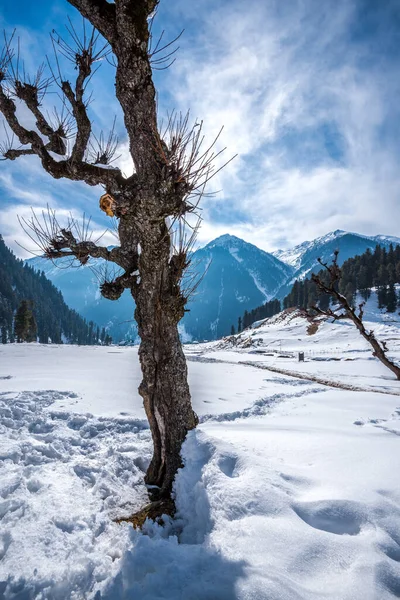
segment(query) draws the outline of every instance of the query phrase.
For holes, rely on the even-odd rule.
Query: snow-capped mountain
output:
[[[307,241],[288,250],[279,250],[273,253],[275,257],[292,267],[292,275],[285,284],[279,291],[277,296],[282,299],[290,290],[293,283],[296,279],[302,279],[307,277],[313,272],[319,271],[321,267],[318,262],[319,257],[325,262],[331,262],[335,250],[339,250],[338,262],[341,264],[349,258],[363,253],[368,249],[373,250],[378,244],[387,248],[392,244],[396,245],[400,245],[400,238],[391,236],[378,235],[374,236],[367,236],[351,232],[347,232],[342,230],[336,230],[311,241]]]
[[[244,311],[273,298],[292,273],[292,268],[270,254],[234,236],[226,234],[214,240],[194,253],[192,261],[198,273],[207,272],[188,306],[189,311],[183,321],[186,331],[197,339],[214,339],[229,333],[232,323],[236,327],[238,318]]]
[[[297,271],[302,265],[303,256],[310,250],[314,248],[321,248],[333,240],[337,240],[348,233],[340,229],[310,241],[305,241],[288,250],[278,250],[272,253],[273,255],[292,267]]]
[[[182,322],[182,333],[197,339],[213,339],[229,333],[232,324],[237,325],[238,318],[246,309],[250,309],[274,297],[290,276],[293,269],[270,254],[234,236],[224,235],[193,253],[191,270],[195,272],[195,279],[205,273],[204,277],[188,305],[189,310]],[[33,258],[28,262],[38,270],[43,270],[48,278],[61,290],[68,305],[88,319],[92,319],[101,326],[107,326],[114,339],[122,339],[127,333],[129,338],[136,338],[136,328],[133,322],[134,305],[128,291],[116,302],[111,302],[100,296],[98,275],[104,268],[104,261],[93,261],[82,267],[76,268],[69,258],[55,264],[40,258]]]
[[[204,276],[194,296],[188,304],[189,311],[181,322],[182,333],[197,340],[215,339],[229,333],[232,323],[236,328],[238,318],[246,310],[250,310],[275,297],[282,298],[289,292],[295,279],[309,276],[311,272],[319,270],[318,257],[329,262],[332,258],[334,250],[339,249],[339,259],[340,263],[351,257],[364,252],[368,248],[373,249],[378,244],[388,247],[391,243],[400,244],[400,238],[379,235],[370,237],[338,230],[313,240],[305,242],[291,249],[270,254],[234,236],[226,234],[212,241],[204,247],[195,251],[192,258],[192,274],[196,277]],[[66,303],[89,320],[93,320],[101,326],[106,326],[115,341],[124,338],[135,339],[137,330],[133,319],[134,307],[130,294],[126,291],[118,302],[112,302],[101,297],[99,290],[99,279],[105,267],[104,261],[94,261],[83,267],[76,268],[69,258],[55,264],[40,258],[29,259],[30,264],[44,273],[62,292]]]

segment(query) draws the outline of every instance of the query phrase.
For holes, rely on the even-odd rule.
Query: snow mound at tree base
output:
[[[388,600],[398,596],[400,589],[400,491],[394,482],[381,488],[390,471],[380,440],[380,433],[370,423],[363,440],[358,437],[359,430],[349,419],[349,413],[336,419],[333,428],[323,421],[323,410],[318,411],[321,399],[303,406],[294,405],[296,415],[290,418],[282,405],[270,424],[262,419],[253,419],[249,422],[209,423],[207,429],[191,431],[183,449],[185,468],[178,473],[175,488],[177,510],[176,519],[164,528],[149,523],[144,533],[131,532],[131,546],[121,560],[121,572],[99,597],[108,600],[119,598],[206,600],[213,599],[307,600],[311,599],[350,600],[357,598]],[[340,401],[339,392],[329,392],[328,411],[332,418]],[[360,409],[356,394],[351,394],[350,413]],[[372,467],[365,452],[367,446],[372,447],[375,460]],[[397,447],[398,439],[388,436],[386,449]],[[352,454],[353,464],[346,462]]]

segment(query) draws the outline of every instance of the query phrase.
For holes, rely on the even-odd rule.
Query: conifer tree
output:
[[[36,342],[37,340],[37,325],[35,317],[31,307],[30,312],[29,325],[27,335],[27,342]]]
[[[387,304],[387,286],[385,285],[380,285],[378,288],[377,297],[378,295],[378,308],[381,309],[385,308]]]
[[[17,310],[15,317],[14,329],[17,342],[30,342],[35,341],[37,332],[37,327],[30,303],[26,300],[22,300]]]
[[[395,312],[397,305],[397,297],[395,288],[394,283],[390,283],[388,287],[387,293],[386,296],[386,306],[387,312],[391,313]]]
[[[11,343],[14,341],[14,315],[22,300],[28,298],[32,299],[32,309],[37,325],[37,336],[40,343],[62,343],[62,335],[66,338],[69,343],[76,343],[79,330],[83,333],[83,338],[87,337],[88,323],[74,311],[68,308],[63,299],[61,294],[45,276],[43,272],[37,272],[26,263],[16,258],[12,252],[8,249],[0,234],[0,323],[5,330],[7,341]]]

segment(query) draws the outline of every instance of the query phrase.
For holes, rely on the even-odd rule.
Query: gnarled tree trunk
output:
[[[206,182],[215,174],[213,161],[218,154],[213,149],[216,140],[206,149],[202,148],[203,138],[201,123],[188,126],[188,116],[170,116],[166,131],[160,131],[157,120],[156,94],[152,77],[152,60],[158,65],[170,57],[170,43],[160,48],[161,37],[153,51],[149,27],[159,0],[68,0],[94,27],[93,35],[84,34],[81,42],[73,28],[71,46],[56,33],[52,43],[73,65],[76,76],[73,83],[63,76],[58,59],[52,74],[76,127],[71,130],[69,120],[60,116],[53,125],[40,107],[49,82],[43,82],[40,68],[36,78],[23,79],[18,68],[13,67],[14,53],[8,39],[0,56],[0,108],[13,134],[9,137],[10,147],[1,147],[4,159],[15,160],[21,156],[36,155],[45,170],[55,179],[66,178],[93,186],[101,185],[105,192],[100,199],[100,208],[118,220],[120,246],[110,249],[96,245],[86,236],[87,228],[72,221],[62,228],[50,208],[42,224],[36,215],[24,225],[35,235],[44,256],[53,260],[71,255],[84,264],[92,257],[115,263],[122,273],[111,281],[104,281],[100,289],[104,297],[116,301],[127,288],[136,302],[135,315],[141,340],[139,354],[143,377],[140,388],[154,443],[154,454],[145,481],[163,498],[170,494],[175,473],[180,464],[180,449],[187,432],[196,426],[197,418],[192,409],[185,360],[178,333],[178,324],[183,315],[187,296],[180,288],[183,273],[189,262],[187,244],[172,249],[168,220],[187,225],[186,214],[195,211]],[[86,87],[93,74],[93,65],[109,54],[114,55],[116,96],[121,106],[135,173],[126,178],[118,168],[110,166],[115,149],[113,132],[106,145],[92,135],[92,127],[87,108]],[[18,118],[15,98],[24,103],[35,119],[36,130],[25,127]],[[106,44],[100,50],[95,29],[105,38]],[[18,139],[21,147],[11,148],[14,136]]]
[[[192,408],[189,388],[187,380],[187,367],[178,332],[178,323],[184,313],[184,301],[176,278],[177,274],[173,263],[170,259],[170,236],[166,227],[163,223],[148,227],[148,237],[143,242],[139,259],[140,285],[135,295],[136,307],[135,315],[141,340],[139,355],[143,376],[139,391],[143,398],[145,411],[150,424],[154,446],[153,458],[146,475],[146,483],[160,488],[157,495],[164,496],[169,495],[175,474],[181,464],[180,449],[188,431],[196,426],[197,418]]]

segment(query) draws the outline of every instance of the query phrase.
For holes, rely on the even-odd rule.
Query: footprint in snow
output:
[[[75,465],[73,468],[75,474],[87,484],[92,487],[96,484],[96,477],[94,473],[98,473],[100,469],[94,468],[90,468],[83,465]]]
[[[382,562],[376,566],[376,578],[380,585],[382,587],[392,594],[395,597],[400,598],[400,578],[395,570],[394,570],[392,565],[386,562]]]
[[[218,462],[218,466],[223,473],[228,477],[233,478],[239,476],[235,471],[237,464],[238,458],[235,456],[227,454],[228,455],[223,455],[219,457]]]
[[[292,484],[300,486],[306,486],[310,485],[311,481],[305,477],[297,476],[295,476],[281,472],[279,475],[285,481]]]
[[[381,545],[380,548],[385,555],[392,560],[396,562],[400,562],[400,547],[396,544],[397,545],[393,544],[392,545],[389,544],[385,545]]]
[[[10,547],[12,540],[11,534],[8,531],[0,535],[0,560],[2,560],[5,556],[9,547]]]
[[[383,489],[379,489],[378,488],[377,493],[392,503],[396,505],[400,508],[400,490],[398,491]]]
[[[320,501],[296,503],[292,506],[297,515],[306,523],[312,527],[317,529],[338,535],[357,535],[360,531],[363,524],[367,522],[367,517],[364,509],[361,504],[353,501],[343,500],[324,500]]]

